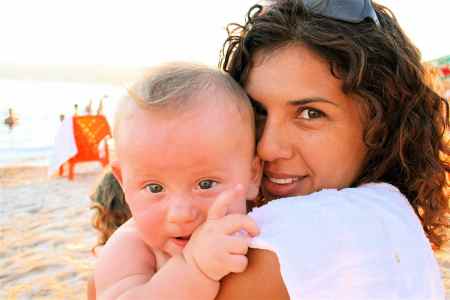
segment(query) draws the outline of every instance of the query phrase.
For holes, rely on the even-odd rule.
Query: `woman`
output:
[[[449,143],[444,139],[449,125],[449,105],[425,83],[419,52],[404,34],[392,13],[385,7],[365,1],[309,1],[281,0],[271,2],[266,6],[255,5],[249,11],[245,25],[230,24],[229,36],[224,46],[220,66],[243,85],[254,103],[259,127],[258,154],[265,162],[262,190],[266,200],[309,194],[326,188],[360,187],[372,182],[384,182],[395,186],[410,201],[402,213],[406,215],[411,206],[424,230],[420,232],[412,225],[403,225],[406,229],[400,237],[418,233],[417,246],[424,256],[432,256],[428,242],[421,243],[421,234],[437,249],[446,241],[445,230],[448,226],[448,184],[445,173],[450,171],[449,162],[444,159],[450,155]],[[333,278],[346,282],[363,281],[359,273],[349,271],[333,264],[333,270],[321,269],[309,281],[315,284],[316,293],[309,291],[306,298],[317,299],[367,299],[422,299],[421,294],[441,298],[439,272],[431,265],[429,275],[419,269],[422,262],[418,257],[416,266],[412,262],[408,270],[423,279],[410,282],[420,287],[411,287],[401,282],[389,284],[396,281],[395,274],[385,274],[384,278],[372,278],[361,288],[353,286],[345,291],[343,285],[331,285]],[[223,283],[219,299],[287,299],[293,292],[286,288],[286,278],[281,278],[279,260],[273,251],[253,250],[249,252],[249,267],[245,273],[229,276]],[[360,213],[376,221],[364,225],[367,232],[392,229],[383,227],[383,222],[392,217],[389,208],[383,208],[385,213],[380,216],[366,209]],[[346,253],[347,243],[331,240],[328,248],[316,250],[309,264],[320,263],[315,257],[325,257],[327,252],[339,251]],[[374,236],[359,236],[361,244],[388,245],[402,242],[385,240],[381,234]],[[368,258],[354,245],[348,260],[362,259],[352,265],[364,270],[366,262],[379,257]],[[340,221],[357,216],[338,209],[342,203],[336,199],[335,206],[338,213],[328,207],[328,211],[339,215]],[[297,219],[298,226],[291,233],[294,238],[301,239],[300,229],[308,224],[301,218],[309,216],[307,212]],[[305,248],[314,248],[319,238],[312,241],[307,239],[303,241]],[[404,261],[396,257],[399,270],[406,270]],[[319,219],[316,235],[322,236],[323,232]],[[298,256],[308,255],[307,251],[298,250]],[[310,204],[311,211],[324,212]],[[353,227],[356,232],[361,224],[354,223]],[[341,280],[344,274],[353,278]],[[324,219],[327,227],[332,227],[328,220]]]

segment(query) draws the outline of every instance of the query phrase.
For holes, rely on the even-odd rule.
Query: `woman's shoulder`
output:
[[[369,241],[365,237],[369,235],[375,238],[389,237],[394,240],[405,234],[410,235],[412,239],[426,240],[420,221],[407,200],[396,187],[385,183],[370,183],[355,188],[335,189],[325,189],[308,195],[278,199],[255,209],[249,214],[261,228],[261,235],[255,239],[260,245],[265,244],[264,249],[270,249],[267,244],[285,243],[290,239],[293,233],[300,235],[301,240],[318,244],[325,240],[329,243],[333,241],[339,243],[342,238],[357,244],[362,245],[358,240]]]
[[[379,299],[390,298],[389,293],[394,290],[412,295],[423,295],[427,298],[434,293],[439,293],[439,271],[428,241],[418,218],[404,196],[394,186],[383,183],[373,183],[354,188],[325,190],[306,196],[279,199],[255,210],[250,214],[260,226],[261,234],[252,241],[251,247],[269,250],[275,253],[280,265],[283,280],[292,298],[301,295],[313,298],[361,298],[358,293],[368,292],[374,295],[380,295]],[[419,288],[410,288],[410,283],[426,280],[430,284]],[[347,286],[349,277],[354,278],[354,282],[359,288],[341,289]],[[317,285],[323,288],[323,293],[316,289]],[[333,297],[327,293],[334,293]],[[418,270],[425,272],[419,274]]]
[[[271,299],[286,300],[291,299],[289,295],[280,273],[280,267],[278,259],[275,253],[265,250],[253,249],[249,249],[248,254],[248,267],[244,273],[231,273],[221,280],[221,288],[216,300],[230,299],[237,300],[241,299],[245,300],[250,299]]]
[[[307,218],[312,215],[318,216],[324,213],[328,218],[332,215],[339,215],[348,216],[354,213],[361,214],[361,210],[371,214],[375,211],[392,210],[392,207],[396,207],[395,211],[397,211],[401,214],[405,213],[408,214],[414,213],[407,200],[397,188],[387,183],[370,183],[356,187],[340,189],[324,189],[308,195],[296,196],[278,199],[270,202],[260,207],[254,208],[249,214],[258,221],[263,223],[280,224],[279,220],[282,216],[283,223],[290,221],[297,223],[300,216]]]

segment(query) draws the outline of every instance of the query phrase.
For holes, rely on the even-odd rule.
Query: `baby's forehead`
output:
[[[254,123],[253,110],[249,99],[244,90],[231,78],[211,78],[208,82],[193,83],[189,86],[177,84],[187,89],[174,89],[161,92],[147,89],[153,88],[157,85],[144,80],[140,83],[136,84],[122,100],[115,119],[114,134],[116,141],[119,135],[128,135],[127,139],[146,129],[144,125],[139,126],[134,118],[137,115],[141,115],[141,125],[146,120],[151,123],[152,127],[167,127],[169,123],[174,125],[174,131],[187,126],[184,122],[192,117],[199,121],[195,124],[205,122],[203,130],[208,130],[209,125],[216,122],[233,123],[235,130],[251,132],[248,134],[254,136]],[[212,114],[216,118],[209,118]]]
[[[147,112],[149,117],[157,115],[170,119],[184,115],[188,115],[205,109],[210,112],[214,111],[231,112],[241,117],[246,122],[253,121],[253,109],[247,96],[220,85],[213,85],[184,94],[180,93],[176,97],[156,103],[149,103],[137,100],[133,96],[125,95],[119,105],[118,111],[122,116],[118,118],[129,119],[135,114],[137,110],[141,110]]]
[[[196,165],[203,164],[210,157],[216,159],[226,158],[227,162],[232,156],[241,155],[246,158],[250,157],[254,150],[254,137],[253,128],[248,117],[243,117],[233,102],[201,102],[180,113],[164,110],[146,110],[136,106],[133,114],[122,123],[118,151],[123,159],[126,155],[138,158],[136,165],[144,168],[151,165],[158,169],[163,169],[175,161],[187,164],[182,166],[178,165],[175,167],[184,168],[192,168]],[[148,159],[148,165],[144,167],[142,157],[153,157],[153,160]]]
[[[179,99],[182,101],[175,101],[170,105],[150,105],[146,106],[140,105],[131,99],[127,99],[122,102],[122,107],[120,110],[120,115],[116,120],[117,130],[120,126],[120,131],[127,130],[134,130],[137,125],[138,119],[142,121],[141,123],[145,121],[153,127],[163,126],[169,124],[186,122],[186,120],[196,120],[199,122],[206,120],[210,122],[214,121],[209,118],[210,115],[215,115],[223,121],[237,122],[250,124],[249,113],[244,105],[237,100],[227,96],[228,99],[219,99],[209,93],[202,92],[195,95],[191,95],[192,100],[186,101]],[[181,127],[183,124],[179,124]]]

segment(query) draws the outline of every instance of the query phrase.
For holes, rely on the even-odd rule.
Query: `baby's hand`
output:
[[[194,265],[197,268],[206,276],[211,279],[217,281],[231,272],[237,273],[242,272],[246,269],[248,261],[246,256],[251,237],[255,236],[259,234],[259,229],[253,219],[246,215],[236,214],[226,215],[229,203],[239,197],[243,198],[243,187],[239,185],[230,191],[223,192],[212,205],[209,210],[207,220],[194,231],[189,242],[183,250],[183,254],[187,262]],[[242,230],[246,231],[250,236],[239,234],[235,234]]]

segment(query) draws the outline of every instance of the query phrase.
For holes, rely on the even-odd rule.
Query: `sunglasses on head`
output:
[[[304,5],[311,13],[319,15],[346,22],[357,23],[361,22],[367,18],[371,18],[377,26],[381,26],[371,0],[303,0]]]

